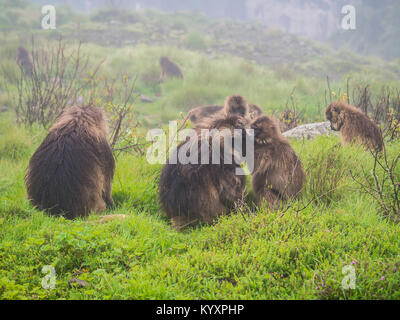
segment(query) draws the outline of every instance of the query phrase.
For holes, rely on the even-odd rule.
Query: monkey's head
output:
[[[21,46],[17,48],[17,54],[19,54],[19,55],[23,53],[25,53],[25,51],[26,51],[24,47]]]
[[[80,124],[80,127],[85,129],[85,131],[96,137],[108,140],[109,132],[108,121],[106,117],[105,113],[102,109],[91,106],[82,107],[76,106],[72,106],[60,117],[59,121],[56,122],[51,130],[60,127],[64,127],[66,122],[74,122]]]
[[[249,114],[249,106],[246,100],[243,96],[237,95],[231,95],[233,96],[228,96],[225,101],[224,109],[226,114],[229,116],[230,115],[237,115],[243,117],[247,117]]]
[[[335,102],[333,103],[327,107],[325,114],[326,114],[326,118],[331,124],[331,129],[335,131],[340,131],[344,123],[345,117],[345,107],[343,103],[341,102]]]
[[[261,116],[256,119],[251,123],[251,127],[254,131],[254,139],[257,144],[267,144],[272,143],[272,141],[280,136],[280,131],[278,123],[274,119],[267,116]]]
[[[247,119],[241,116],[237,115],[229,115],[229,116],[222,118],[217,117],[210,125],[210,129],[215,129],[219,130],[228,129],[232,130],[235,129],[244,129],[248,128],[249,125]]]
[[[192,114],[191,114],[189,118],[192,123],[194,123],[198,120],[196,114],[194,113]]]
[[[170,59],[168,57],[164,56],[163,55],[160,59],[160,65],[163,66],[168,65],[170,61]]]
[[[20,63],[27,63],[28,60],[28,64],[31,59],[30,54],[24,47],[23,47],[21,46],[17,48],[17,60],[20,60]]]
[[[247,119],[243,117],[236,115],[229,115],[229,116],[222,118],[215,118],[215,120],[211,122],[211,124],[209,128],[210,130],[215,129],[219,131],[219,132],[223,131],[227,133],[228,133],[228,130],[232,136],[233,137],[237,137],[239,135],[243,136],[242,137],[242,141],[245,141],[245,136],[246,138],[247,133],[246,129],[249,129],[249,123]]]
[[[211,124],[209,128],[210,130],[212,142],[209,146],[213,146],[215,139],[219,139],[220,143],[220,147],[224,150],[220,155],[224,157],[224,161],[226,156],[230,157],[231,155],[234,162],[237,160],[236,155],[227,153],[227,152],[232,151],[242,153],[246,150],[246,146],[248,131],[245,129],[249,129],[249,123],[247,119],[243,117],[236,115],[231,115],[223,118],[216,118]],[[225,148],[228,141],[232,142],[230,148]]]

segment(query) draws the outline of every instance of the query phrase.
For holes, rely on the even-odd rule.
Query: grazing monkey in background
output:
[[[179,78],[183,79],[184,78],[183,73],[179,66],[168,58],[169,57],[164,56],[160,58],[160,65],[162,69],[162,72],[160,76],[160,80],[158,81],[162,82],[169,78]]]
[[[381,151],[384,144],[381,130],[372,120],[359,109],[344,102],[339,101],[333,103],[326,108],[326,119],[331,122],[331,126],[332,130],[340,132],[342,143],[344,145],[356,142],[360,142],[367,148],[373,151]]]
[[[23,47],[21,45],[17,50],[17,55],[16,59],[17,63],[23,70],[26,75],[31,77],[33,74],[33,68],[34,68],[32,55]]]
[[[299,195],[302,189],[305,176],[300,159],[297,156],[286,138],[281,134],[278,123],[273,119],[263,115],[252,122],[251,127],[254,131],[254,137],[255,141],[254,150],[254,170],[252,176],[252,183],[258,206],[265,198],[269,208],[274,209],[282,202],[286,201]]]
[[[25,178],[28,197],[32,204],[40,210],[44,210],[53,215],[63,215],[69,219],[87,216],[91,211],[98,212],[114,205],[111,195],[112,183],[115,167],[114,159],[108,139],[109,131],[107,121],[103,111],[94,107],[78,107],[74,106],[65,112],[50,129],[48,134],[30,160]]]
[[[242,198],[246,187],[246,179],[244,175],[237,175],[236,171],[240,166],[233,157],[231,164],[227,164],[223,159],[225,152],[223,135],[217,137],[220,139],[220,164],[212,164],[211,160],[213,141],[213,134],[205,138],[198,129],[196,140],[198,151],[198,164],[183,164],[179,163],[175,164],[168,162],[163,168],[159,184],[159,197],[163,210],[172,221],[173,227],[180,229],[201,222],[207,224],[213,223],[219,216],[227,214],[235,207],[235,203]],[[242,129],[242,144],[246,139],[246,129],[249,123],[245,117],[230,112],[238,109],[246,113],[247,102],[235,96],[227,98],[226,107],[227,113],[222,117],[217,117],[208,121],[206,127],[220,131],[227,128],[231,132],[235,129]],[[209,164],[201,164],[201,152],[204,139],[209,152]],[[181,149],[188,150],[189,139],[178,146],[177,151]]]

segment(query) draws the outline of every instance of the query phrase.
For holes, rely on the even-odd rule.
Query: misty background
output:
[[[370,0],[223,0],[83,0],[32,0],[36,4],[43,5],[47,4],[62,5],[67,5],[83,13],[87,14],[102,8],[113,8],[117,10],[140,10],[152,8],[167,12],[197,12],[214,19],[230,19],[245,22],[257,22],[269,28],[278,29],[291,34],[295,34],[310,39],[327,42],[338,48],[345,48],[364,55],[376,55],[388,60],[392,60],[400,57],[400,42],[395,40],[400,38],[400,2],[396,0],[384,0],[380,1]],[[357,15],[357,29],[345,31],[340,27],[343,16],[341,12],[342,7],[349,4],[355,6]]]

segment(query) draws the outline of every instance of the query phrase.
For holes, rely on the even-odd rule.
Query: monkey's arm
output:
[[[159,82],[158,80],[159,83],[163,82],[166,78],[166,74],[164,70],[163,70],[160,75]]]
[[[222,202],[228,206],[233,207],[236,201],[242,198],[245,190],[246,180],[245,176],[239,176],[234,173],[226,173],[222,172],[219,180],[219,196]]]

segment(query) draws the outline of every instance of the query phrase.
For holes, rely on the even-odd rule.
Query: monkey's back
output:
[[[384,142],[383,141],[382,132],[372,119],[371,119],[361,111],[355,112],[351,109],[347,111],[348,117],[347,121],[340,132],[342,138],[345,143],[351,143],[359,141],[364,145],[372,150],[381,151],[383,147]]]
[[[211,223],[219,216],[226,213],[233,208],[234,204],[242,195],[246,184],[246,180],[244,176],[237,176],[235,171],[237,166],[233,164],[175,164],[167,163],[164,167],[162,171],[159,183],[159,197],[163,210],[169,218],[187,224],[198,222]],[[178,148],[179,149],[186,143],[182,143]]]
[[[210,105],[206,106],[200,106],[193,109],[189,111],[190,115],[189,119],[197,128],[197,124],[201,124],[201,121],[205,119],[206,118],[211,118],[217,114],[223,112],[224,108],[223,106],[217,105]],[[249,107],[249,114],[250,118],[256,118],[264,114],[264,113],[260,106],[254,104],[250,104]]]
[[[211,105],[207,106],[202,106],[198,107],[194,110],[191,110],[192,114],[190,116],[190,121],[194,124],[198,123],[198,122],[204,118],[211,117],[215,114],[222,111],[223,110],[223,106],[214,105]]]
[[[253,176],[253,188],[257,194],[261,194],[266,186],[270,187],[282,196],[283,198],[296,196],[301,191],[304,181],[305,176],[301,162],[289,143],[283,141],[271,146],[256,146],[255,151],[255,168],[257,168]]]
[[[184,77],[183,73],[180,67],[174,62],[167,57],[161,57],[160,60],[160,64],[164,72],[170,77],[177,77],[183,79]]]
[[[42,143],[31,158],[26,175],[27,194],[33,205],[52,214],[63,214],[68,218],[73,218],[77,216],[86,216],[91,210],[100,211],[106,208],[103,196],[105,179],[104,172],[114,168],[107,168],[107,163],[114,163],[108,142],[91,136],[85,129],[73,124],[69,124],[56,130],[51,130]]]

